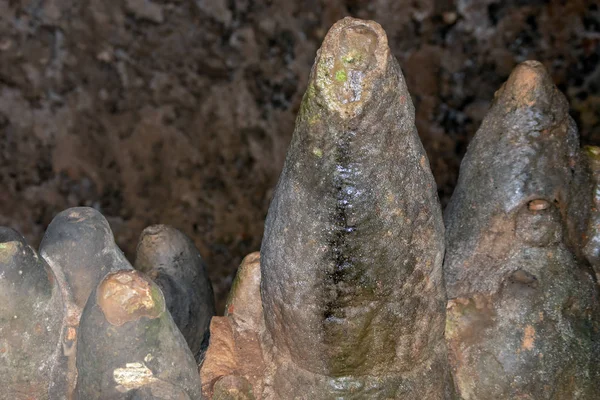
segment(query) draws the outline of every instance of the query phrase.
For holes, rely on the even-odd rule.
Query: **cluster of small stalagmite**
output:
[[[71,208],[56,216],[45,233],[38,255],[17,232],[7,228],[0,229],[0,285],[2,300],[0,327],[0,399],[201,399],[201,389],[195,356],[200,358],[207,343],[201,343],[207,335],[209,320],[214,313],[212,289],[199,253],[189,239],[173,228],[159,225],[147,228],[142,234],[138,251],[137,270],[133,269],[116,245],[107,221],[101,214],[90,208]],[[187,319],[180,317],[177,310],[185,310]],[[154,254],[160,248],[160,257]]]
[[[247,256],[240,266],[222,317],[215,317],[212,291],[202,259],[191,240],[174,228],[160,225],[147,228],[140,237],[134,269],[118,250],[106,220],[91,208],[73,208],[58,215],[49,226],[37,254],[19,234],[7,228],[0,228],[0,373],[1,399],[425,399],[596,399],[600,394],[600,305],[598,279],[600,272],[600,149],[588,147],[580,151],[576,126],[569,117],[567,103],[540,63],[529,61],[518,66],[498,93],[463,162],[457,188],[443,218],[428,161],[415,128],[413,105],[398,63],[391,54],[382,28],[373,22],[347,18],[333,25],[317,55],[284,167],[268,213],[261,251]]]

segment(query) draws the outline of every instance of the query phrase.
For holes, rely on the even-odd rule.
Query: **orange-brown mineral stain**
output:
[[[67,340],[71,341],[75,340],[76,336],[77,336],[77,332],[75,328],[71,327],[69,327],[67,331]]]
[[[525,328],[521,347],[522,350],[531,350],[534,348],[535,336],[535,330],[533,326],[529,325],[528,324]]]
[[[153,319],[158,317],[165,311],[165,305],[161,295],[157,287],[153,287],[151,282],[137,271],[119,271],[110,274],[103,280],[98,289],[97,294],[97,302],[105,317],[109,323],[116,326],[120,326],[127,322],[136,320],[144,316]]]
[[[534,94],[535,87],[540,84],[541,79],[540,75],[541,73],[535,64],[524,64],[517,67],[509,79],[508,84],[513,90],[514,99],[519,106],[531,106],[535,105],[536,101]]]
[[[529,210],[534,211],[540,211],[548,209],[550,207],[550,203],[547,201],[543,199],[536,199],[529,202],[528,205]]]

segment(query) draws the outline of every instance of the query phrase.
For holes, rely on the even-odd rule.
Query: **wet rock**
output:
[[[91,295],[82,315],[77,358],[78,373],[76,395],[81,399],[201,399],[201,392],[197,366],[184,338],[168,312],[163,295],[158,286],[138,271],[124,270],[108,274]]]
[[[441,268],[444,248],[442,219],[434,181],[414,124],[414,109],[398,63],[390,53],[385,34],[379,24],[346,18],[330,29],[318,54],[285,163],[267,218],[261,251],[262,295],[266,326],[273,343],[272,353],[276,364],[286,365],[275,372],[273,388],[277,396],[284,398],[296,393],[304,378],[312,382],[303,389],[302,397],[317,398],[338,395],[368,398],[411,397],[426,399],[447,397],[449,381],[445,362],[446,352],[443,340],[445,297]]]
[[[64,332],[62,338],[63,355],[60,361],[61,367],[68,374],[69,388],[65,391],[70,394],[74,387],[77,374],[75,367],[77,348],[77,334],[82,311],[92,291],[108,272],[126,269],[133,269],[115,243],[114,238],[107,221],[98,211],[87,207],[77,207],[68,209],[58,214],[52,221],[48,228],[40,245],[40,254],[52,269],[54,273],[63,298],[65,309],[65,320],[63,326]]]
[[[60,343],[64,313],[62,298],[53,273],[48,266],[25,241],[21,235],[12,229],[0,227],[0,386],[0,398],[19,400],[32,399],[48,399],[50,387],[55,387],[54,394],[64,386],[64,375],[58,368],[57,361],[62,350]]]
[[[385,33],[375,22],[346,18],[332,27],[318,53],[296,123],[296,127],[283,170],[269,210],[261,251],[260,272],[239,272],[229,304],[229,322],[234,333],[248,321],[259,338],[265,364],[264,377],[252,377],[239,373],[251,383],[256,398],[370,398],[374,399],[401,398],[439,399],[452,398],[452,387],[443,335],[446,301],[441,269],[444,247],[442,219],[434,181],[414,124],[414,110],[398,63],[390,53]],[[238,310],[243,298],[256,298],[259,279],[262,304]],[[247,346],[236,346],[239,357]],[[264,318],[256,317],[262,307]]]
[[[538,62],[528,61],[517,66],[495,97],[493,104],[471,144],[463,161],[457,188],[445,213],[447,248],[444,270],[449,300],[446,333],[456,386],[463,399],[595,399],[600,391],[599,345],[600,323],[598,291],[588,264],[571,240],[571,220],[581,219],[586,207],[573,210],[572,205],[579,202],[577,191],[586,190],[577,177],[584,163],[581,157],[575,124],[569,116],[567,102],[552,82],[545,68]]]
[[[155,225],[147,228],[143,231],[138,243],[136,260],[134,265],[136,269],[145,273],[159,286],[165,296],[167,308],[184,337],[197,360],[201,360],[208,344],[210,318],[215,315],[214,297],[211,283],[207,275],[205,264],[193,242],[184,234],[176,229],[165,225]]]

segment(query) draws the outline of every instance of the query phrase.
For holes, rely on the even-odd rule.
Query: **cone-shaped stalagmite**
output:
[[[0,399],[20,400],[31,399],[48,399],[50,387],[60,386],[63,382],[61,371],[57,370],[57,358],[62,349],[59,345],[64,312],[61,294],[55,283],[54,275],[47,265],[25,241],[21,235],[8,228],[0,227]]]
[[[450,389],[444,340],[445,296],[441,267],[444,249],[442,218],[434,181],[414,124],[414,109],[398,63],[390,52],[385,33],[378,23],[346,18],[333,26],[326,37],[315,62],[282,173],[269,210],[261,251],[262,297],[266,325],[271,344],[270,353],[277,368],[272,383],[275,398],[404,398],[437,399],[448,398]]]
[[[449,300],[446,332],[451,360],[459,393],[465,399],[597,399],[600,389],[598,295],[589,264],[569,248],[567,215],[580,213],[568,210],[573,199],[575,177],[581,162],[576,128],[568,113],[568,104],[540,63],[529,61],[519,65],[496,95],[493,105],[472,142],[462,163],[458,185],[446,212],[447,250],[444,270]]]
[[[81,318],[77,360],[78,374],[76,392],[77,398],[93,400],[98,399],[201,399],[200,380],[195,360],[184,338],[167,310],[162,292],[148,277],[137,271],[124,270],[108,274],[90,296]]]
[[[167,308],[179,328],[183,334],[193,354],[199,359],[208,344],[208,330],[211,318],[215,313],[213,290],[203,261],[195,245],[186,235],[174,228],[164,225],[154,225],[145,229],[142,233],[138,244],[135,265],[136,269],[145,273],[160,287],[166,300]]]
[[[68,373],[69,387],[64,390],[70,394],[74,387],[76,377],[75,360],[77,349],[77,332],[82,310],[91,292],[108,272],[124,269],[133,269],[115,243],[112,232],[106,219],[96,210],[86,207],[69,208],[58,214],[53,220],[46,231],[40,247],[40,254],[53,270],[65,304],[65,312],[64,333],[62,338],[63,356],[60,368]],[[65,393],[56,393],[56,396],[65,396]]]

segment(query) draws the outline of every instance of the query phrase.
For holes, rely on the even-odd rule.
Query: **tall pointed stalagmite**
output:
[[[446,297],[442,276],[444,230],[436,186],[414,124],[414,110],[400,67],[390,52],[384,30],[376,22],[345,18],[331,27],[316,58],[283,169],[268,214],[260,256],[247,259],[234,284],[225,319],[213,319],[210,336],[223,338],[210,346],[202,369],[205,394],[242,392],[263,399],[391,399],[451,399],[453,391],[444,338]],[[264,359],[254,371],[247,371],[248,360]],[[257,302],[251,307],[238,307],[245,302]]]
[[[317,56],[284,167],[269,210],[261,252],[262,300],[267,331],[268,355],[277,367],[267,388],[275,398],[328,398],[334,396],[353,396],[357,398],[406,398],[439,399],[448,397],[450,389],[444,340],[445,295],[441,267],[444,249],[442,219],[434,181],[414,124],[414,109],[399,66],[389,49],[383,28],[373,22],[346,18],[331,27]]]
[[[447,237],[444,270],[449,300],[446,334],[456,383],[462,399],[596,399],[600,390],[600,328],[598,292],[589,265],[570,236],[572,221],[580,219],[585,207],[572,208],[573,203],[581,204],[582,196],[575,193],[586,190],[576,178],[583,163],[575,124],[569,116],[566,99],[553,84],[545,68],[538,62],[528,61],[517,66],[507,81],[496,94],[493,105],[473,140],[462,163],[457,187],[445,214]]]

